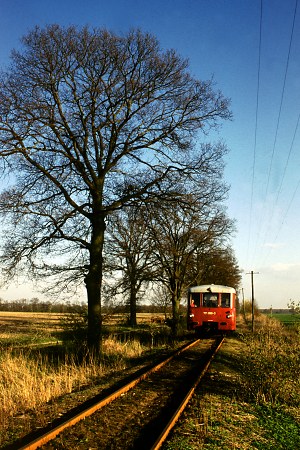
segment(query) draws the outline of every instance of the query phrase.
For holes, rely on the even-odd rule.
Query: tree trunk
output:
[[[103,250],[105,227],[105,217],[99,214],[95,221],[93,221],[93,229],[90,250],[90,261],[89,270],[85,280],[88,302],[88,332],[87,341],[90,352],[97,355],[101,352],[102,340],[102,323],[101,300],[102,275],[103,259]]]
[[[172,298],[172,334],[175,339],[178,336],[179,332],[180,311],[180,299],[175,295],[173,295]]]
[[[101,282],[89,272],[86,278],[86,284],[88,303],[88,332],[87,339],[88,347],[91,353],[95,354],[99,354],[101,351],[102,329],[101,301]]]
[[[131,288],[130,295],[130,310],[129,325],[133,327],[135,327],[137,324],[137,317],[136,319],[137,311],[137,295],[135,287],[133,288]]]

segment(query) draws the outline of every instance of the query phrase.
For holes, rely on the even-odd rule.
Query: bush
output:
[[[87,342],[88,319],[87,314],[87,309],[82,309],[73,313],[67,314],[62,318],[61,322],[61,326],[63,330],[60,336],[61,339],[66,346],[72,345],[76,347],[86,348]]]

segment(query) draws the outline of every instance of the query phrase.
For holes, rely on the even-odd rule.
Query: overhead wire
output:
[[[294,31],[295,20],[296,16],[297,6],[298,0],[296,0],[296,4],[295,4],[293,21],[290,39],[289,44],[288,54],[285,69],[284,80],[282,90],[280,103],[279,110],[276,127],[275,135],[274,140],[271,157],[268,175],[265,198],[266,196],[267,198],[268,190],[269,190],[270,178],[273,165],[275,150],[277,142],[278,133],[281,116],[283,101],[285,91],[287,75],[288,71],[290,57]]]
[[[285,165],[279,188],[277,192],[277,196],[275,202],[275,206],[278,202],[278,201],[280,194],[282,190],[283,183],[287,172],[287,167],[288,167],[292,151],[299,126],[300,118],[300,113],[299,113],[293,136],[289,151],[287,159]]]
[[[292,140],[289,151],[284,170],[280,186],[278,190],[276,201],[275,203],[277,204],[282,189],[283,183],[287,170],[288,165],[296,137],[298,130],[300,122],[300,113],[299,113]],[[285,222],[295,197],[300,186],[300,177],[299,179],[290,200],[286,209],[284,213],[278,229],[274,238],[273,240],[272,238],[273,245],[275,245]],[[267,254],[264,258],[261,264],[263,266],[265,262],[269,256],[273,247],[269,247],[269,250]]]
[[[259,99],[260,82],[261,62],[261,56],[262,34],[262,28],[263,6],[263,0],[260,0],[260,16],[259,35],[258,58],[257,76],[256,99],[255,121],[254,136],[253,158],[252,171],[251,191],[250,204],[250,213],[248,235],[248,243],[247,248],[246,261],[248,261],[249,252],[251,235],[252,224],[253,210],[254,186],[255,177],[256,159],[257,139],[258,121]]]
[[[287,58],[281,95],[279,110],[277,120],[275,133],[272,151],[270,161],[268,173],[267,182],[264,201],[264,205],[263,210],[265,210],[269,191],[270,182],[274,159],[275,153],[276,144],[277,144],[278,133],[281,117],[283,102],[286,86],[287,75],[289,66],[292,45],[294,33],[296,17],[297,14],[298,0],[296,0],[294,10],[293,19],[290,37]],[[298,119],[293,140],[290,149],[285,166],[285,167],[279,188],[277,192],[277,196],[275,202],[271,211],[271,215],[267,223],[264,239],[263,240],[261,246],[265,246],[267,237],[269,233],[270,224],[272,223],[274,214],[275,208],[278,202],[279,197],[282,187],[287,168],[291,153],[295,137],[299,122],[299,117]],[[259,236],[261,232],[262,224],[262,214],[261,216],[257,241],[254,253],[256,252],[258,244]]]

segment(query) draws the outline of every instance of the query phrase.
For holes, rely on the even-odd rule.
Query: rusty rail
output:
[[[139,383],[145,379],[151,374],[160,369],[175,357],[197,344],[201,339],[197,339],[179,349],[166,359],[145,372],[141,375],[116,391],[77,414],[51,429],[40,436],[24,445],[18,446],[8,446],[8,448],[14,448],[14,450],[35,450],[53,439],[65,429],[74,425],[80,421],[91,415],[116,399],[134,387]],[[25,441],[26,437],[21,440]]]
[[[176,410],[166,426],[157,439],[154,444],[151,448],[151,450],[159,450],[163,444],[166,440],[171,430],[174,426],[190,400],[201,380],[207,371],[212,361],[222,345],[224,341],[224,337],[217,345],[210,356],[209,360],[207,362],[197,378],[181,403]]]

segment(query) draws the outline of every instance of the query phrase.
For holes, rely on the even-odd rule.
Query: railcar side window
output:
[[[221,296],[221,307],[228,308],[230,307],[230,293],[222,293]]]
[[[203,306],[208,307],[218,307],[218,294],[212,293],[204,293],[203,296]]]
[[[200,305],[200,293],[191,293],[191,298],[190,302],[191,306],[199,307]]]

